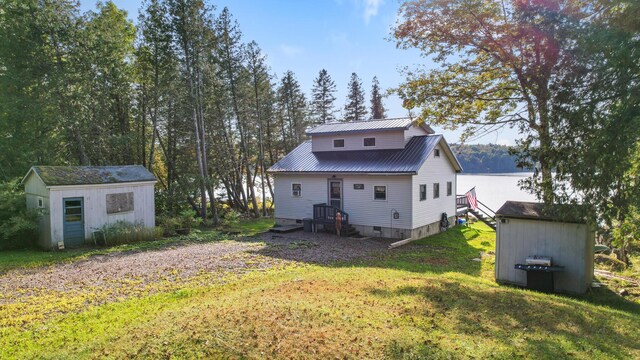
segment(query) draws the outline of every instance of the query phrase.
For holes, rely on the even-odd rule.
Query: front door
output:
[[[343,207],[343,195],[342,180],[329,180],[329,204],[340,209],[344,208]]]
[[[64,223],[63,232],[65,247],[70,247],[79,246],[83,244],[85,238],[84,229],[84,221],[83,198],[79,197],[80,198],[63,198]]]

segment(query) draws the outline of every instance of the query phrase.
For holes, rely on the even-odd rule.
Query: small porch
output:
[[[357,237],[361,235],[350,223],[349,214],[343,210],[335,206],[329,205],[325,203],[313,204],[313,231],[317,233],[319,225],[323,227],[321,228],[327,232],[338,233],[337,229],[340,228],[339,235],[349,237]]]

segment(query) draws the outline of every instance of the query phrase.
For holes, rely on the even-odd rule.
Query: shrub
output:
[[[38,227],[37,223],[38,215],[36,211],[27,210],[26,205],[26,198],[19,179],[16,179],[6,183],[0,183],[0,250],[22,248],[33,246],[38,238]]]
[[[148,241],[157,239],[161,237],[163,229],[158,227],[154,228],[149,228],[140,223],[132,223],[124,221],[118,221],[118,222],[102,226],[98,231],[103,232],[105,239],[106,245],[116,245],[134,243],[144,241]]]
[[[223,216],[222,221],[222,225],[230,227],[238,224],[241,218],[241,214],[236,211],[232,209],[229,209]]]
[[[196,212],[192,210],[184,210],[176,216],[170,216],[166,215],[164,216],[158,217],[158,222],[160,226],[163,230],[165,236],[172,236],[176,235],[177,231],[180,230],[185,229],[189,230],[198,225],[202,223],[202,221],[200,218],[196,218]]]
[[[626,264],[623,262],[612,256],[607,255],[603,254],[596,254],[594,259],[596,263],[600,265],[608,270],[617,272],[622,271],[626,269]]]

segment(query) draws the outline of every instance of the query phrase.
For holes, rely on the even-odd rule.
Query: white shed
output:
[[[106,224],[122,221],[144,225],[151,228],[155,226],[154,185],[157,179],[143,166],[134,165],[130,166],[36,166],[31,168],[22,181],[25,188],[28,209],[39,209],[41,213],[39,221],[39,245],[46,249],[57,249],[61,242],[66,247],[79,246],[92,236],[93,232]]]
[[[515,269],[515,264],[525,264],[527,258],[542,257],[551,257],[552,266],[564,268],[560,271],[555,273],[555,291],[570,293],[585,293],[593,281],[595,232],[591,226],[582,220],[570,215],[572,210],[566,206],[556,205],[545,208],[543,204],[537,203],[508,201],[496,212],[497,229],[495,272],[496,281],[523,286],[527,286],[527,272],[520,269]]]

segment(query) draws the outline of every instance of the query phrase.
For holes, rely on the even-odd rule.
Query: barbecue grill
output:
[[[554,280],[554,273],[564,271],[564,266],[552,266],[552,257],[540,256],[530,256],[525,259],[525,264],[515,264],[515,269],[522,270],[527,272],[527,288],[534,290],[550,293],[555,291]]]

